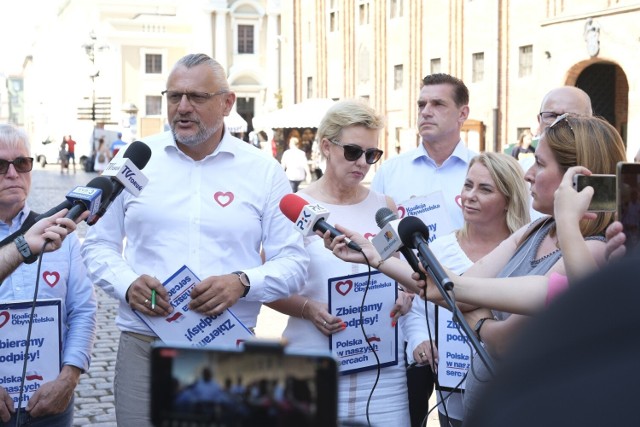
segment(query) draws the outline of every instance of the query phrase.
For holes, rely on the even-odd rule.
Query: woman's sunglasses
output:
[[[368,149],[364,151],[360,146],[353,144],[344,144],[338,141],[334,140],[328,140],[332,143],[343,148],[344,152],[344,156],[346,160],[351,161],[355,161],[359,159],[364,153],[366,162],[366,163],[370,164],[374,164],[383,156],[383,151],[379,149],[373,148]]]

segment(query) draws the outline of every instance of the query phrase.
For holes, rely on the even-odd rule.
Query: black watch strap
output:
[[[474,330],[478,339],[481,341],[482,341],[481,337],[480,336],[480,331],[483,325],[486,320],[493,320],[493,318],[483,318],[479,320],[478,321],[474,328]]]
[[[14,243],[15,243],[20,253],[24,259],[24,263],[29,264],[33,263],[37,260],[38,256],[32,253],[27,242],[26,241],[23,235],[19,235],[14,239]]]
[[[241,297],[245,297],[248,293],[250,289],[250,280],[246,274],[247,273],[245,273],[241,271],[235,271],[231,274],[235,274],[237,275],[240,282],[244,287],[244,291]]]

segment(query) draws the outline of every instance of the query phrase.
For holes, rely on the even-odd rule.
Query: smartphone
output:
[[[623,225],[623,230],[626,236],[625,245],[628,253],[637,246],[640,241],[640,163],[631,163],[619,162],[617,165],[617,180],[618,184],[617,193],[617,218]]]
[[[314,427],[337,426],[337,396],[338,372],[336,360],[328,353],[295,353],[278,346],[248,345],[239,349],[206,349],[190,347],[178,347],[162,344],[152,347],[151,364],[151,418],[155,427],[192,426],[244,427],[266,425],[289,427],[310,426]]]
[[[617,200],[616,195],[617,187],[616,183],[617,179],[616,175],[600,174],[587,175],[577,174],[573,178],[573,186],[576,191],[580,191],[588,186],[593,187],[594,193],[587,211],[594,212],[615,212],[617,207]]]

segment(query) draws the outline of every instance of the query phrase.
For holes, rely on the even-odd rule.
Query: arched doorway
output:
[[[588,65],[578,72],[575,81],[575,85],[588,93],[591,99],[594,115],[602,116],[612,124],[619,132],[626,146],[627,142],[628,100],[629,87],[626,75],[620,66],[611,62],[596,62]]]

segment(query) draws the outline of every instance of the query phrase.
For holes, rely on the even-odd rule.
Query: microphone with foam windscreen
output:
[[[65,217],[75,221],[84,211],[89,210],[93,214],[99,209],[102,198],[107,198],[111,195],[113,187],[109,179],[102,177],[96,177],[85,186],[78,186],[66,195],[67,200],[71,205],[69,211]]]
[[[314,234],[318,230],[324,234],[328,229],[332,238],[343,234],[325,221],[329,215],[329,211],[325,208],[318,204],[312,205],[304,199],[295,194],[287,194],[280,200],[280,208],[284,215],[288,218],[295,224],[295,228],[305,237]],[[344,238],[348,247],[359,252],[363,252],[360,246],[348,238]]]
[[[434,281],[438,282],[445,290],[449,290],[453,288],[453,283],[446,274],[442,266],[428,246],[429,229],[418,217],[412,216],[407,216],[400,221],[398,228],[398,233],[404,246],[411,249],[417,249],[424,267],[427,271]]]
[[[400,221],[396,213],[387,207],[382,207],[376,212],[375,217],[376,222],[381,231],[372,239],[372,243],[383,259],[386,259],[399,250],[415,272],[420,274],[421,279],[425,279],[424,274],[419,268],[419,261],[413,250],[403,244],[398,232],[398,225]]]
[[[147,164],[151,156],[151,150],[146,144],[141,141],[133,141],[127,148],[122,157],[115,157],[107,166],[101,175],[111,178],[113,190],[109,198],[103,198],[103,202],[95,214],[90,217],[87,221],[88,225],[93,225],[105,214],[107,209],[124,189],[137,197],[149,180],[140,172]]]

